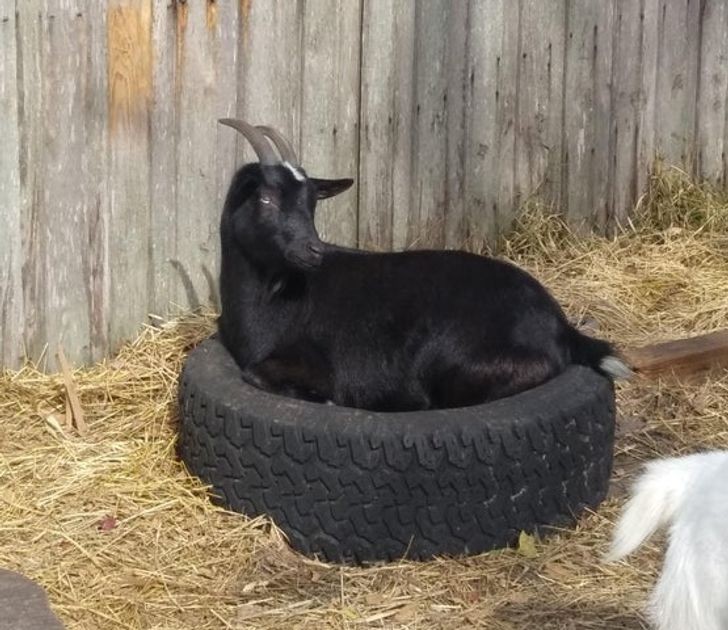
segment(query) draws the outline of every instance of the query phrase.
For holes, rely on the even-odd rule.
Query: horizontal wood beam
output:
[[[719,367],[728,367],[728,330],[722,330],[713,333],[625,350],[623,354],[635,371],[646,376],[651,376],[666,373],[674,373],[680,375],[687,375]]]

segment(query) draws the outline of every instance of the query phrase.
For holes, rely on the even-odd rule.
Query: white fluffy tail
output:
[[[728,520],[728,451],[715,451],[651,462],[636,484],[631,498],[619,523],[608,559],[618,559],[632,552],[656,530],[669,523],[669,541],[661,574],[650,598],[649,617],[657,630],[728,630],[728,531],[726,527]]]
[[[604,559],[608,561],[618,560],[634,551],[658,529],[670,523],[673,517],[684,501],[687,489],[697,471],[693,457],[683,457],[653,461],[648,464],[645,471],[635,484],[632,495],[618,524],[610,550]]]

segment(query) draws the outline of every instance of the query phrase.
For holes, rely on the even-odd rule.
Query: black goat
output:
[[[399,253],[367,253],[323,244],[313,224],[316,201],[343,192],[353,183],[352,179],[326,180],[311,178],[301,169],[288,142],[274,130],[228,119],[220,121],[239,130],[253,146],[261,162],[245,165],[234,176],[224,206],[220,228],[222,251],[220,289],[222,311],[218,323],[221,340],[239,364],[247,382],[276,393],[372,410],[400,411],[473,405],[518,393],[554,377],[572,363],[587,365],[615,378],[629,373],[607,342],[585,336],[570,325],[558,304],[534,278],[508,262],[457,251],[411,251]],[[267,138],[275,144],[284,160],[280,162]]]

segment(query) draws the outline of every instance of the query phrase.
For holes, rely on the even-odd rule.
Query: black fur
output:
[[[230,186],[221,221],[222,254],[220,288],[222,312],[218,322],[221,339],[240,366],[247,381],[276,393],[378,411],[404,411],[472,405],[504,397],[532,388],[562,372],[572,362],[599,368],[600,360],[613,353],[610,344],[580,334],[569,323],[557,303],[535,279],[509,262],[456,251],[416,251],[376,254],[322,244],[313,224],[315,201],[348,189],[353,180],[336,180],[296,179],[287,167],[252,165],[239,169]]]

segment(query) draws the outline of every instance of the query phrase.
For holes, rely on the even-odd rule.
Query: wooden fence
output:
[[[87,362],[105,355],[153,313],[164,315],[174,304],[186,309],[208,300],[214,288],[218,262],[217,224],[225,189],[234,168],[252,155],[233,131],[215,124],[218,117],[235,116],[276,126],[295,139],[308,172],[329,177],[357,176],[357,185],[344,196],[321,204],[318,222],[324,237],[341,243],[388,249],[422,245],[457,246],[467,240],[488,239],[509,226],[521,199],[535,192],[556,203],[572,222],[604,230],[626,215],[643,187],[656,152],[712,181],[726,181],[728,38],[728,0],[185,0],[0,0],[0,362],[12,366],[62,342],[70,358]]]

